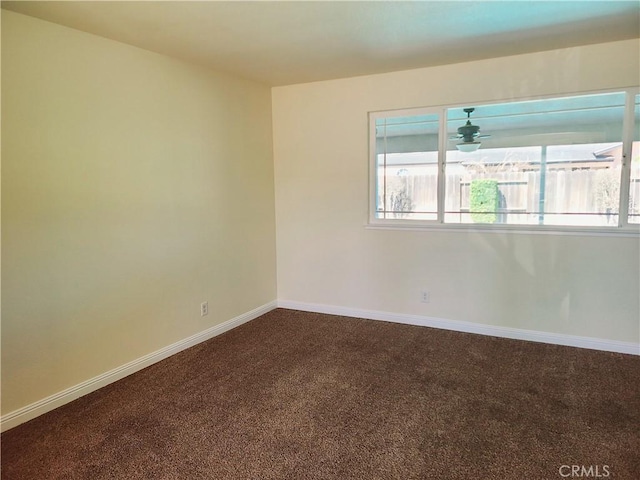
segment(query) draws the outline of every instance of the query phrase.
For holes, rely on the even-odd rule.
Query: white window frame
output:
[[[497,101],[479,101],[456,104],[368,112],[369,132],[369,217],[366,227],[372,229],[481,232],[570,235],[614,236],[640,237],[640,224],[628,224],[628,212],[632,145],[634,133],[635,109],[635,98],[640,92],[640,87],[632,87],[541,96],[528,97]],[[622,133],[623,151],[618,222],[618,226],[576,226],[554,225],[444,223],[445,190],[445,174],[447,143],[447,113],[448,109],[463,108],[472,103],[486,105],[570,97],[575,96],[604,94],[617,92],[626,93],[626,99]],[[383,219],[376,217],[377,193],[376,120],[390,117],[411,116],[437,113],[439,120],[438,145],[437,216],[437,220]]]

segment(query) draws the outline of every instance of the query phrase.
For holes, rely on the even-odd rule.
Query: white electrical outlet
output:
[[[201,316],[209,315],[208,314],[208,302],[205,302],[201,303]]]
[[[430,292],[426,290],[422,290],[420,293],[420,299],[421,303],[429,303],[430,301]]]

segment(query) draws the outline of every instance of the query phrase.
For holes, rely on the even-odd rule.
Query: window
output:
[[[391,219],[437,220],[438,137],[440,121],[438,114],[420,114],[406,117],[400,116],[383,117],[375,120],[377,157],[376,162],[376,218]]]
[[[463,107],[444,107],[370,113],[372,165],[371,192],[371,224],[431,225],[448,224],[514,228],[567,229],[629,229],[640,222],[640,93],[623,91]]]

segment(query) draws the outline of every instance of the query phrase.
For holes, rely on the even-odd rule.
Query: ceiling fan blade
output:
[[[449,136],[448,139],[451,140],[459,140],[465,138],[461,135],[455,135],[453,136]],[[489,134],[484,134],[480,135],[477,135],[473,137],[474,139],[485,138],[489,138],[492,136]]]

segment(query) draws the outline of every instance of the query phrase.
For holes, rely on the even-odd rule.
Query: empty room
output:
[[[1,10],[2,300],[1,339],[1,475],[2,480],[98,479],[485,479],[640,478],[640,4],[636,1],[460,1],[3,1]]]

